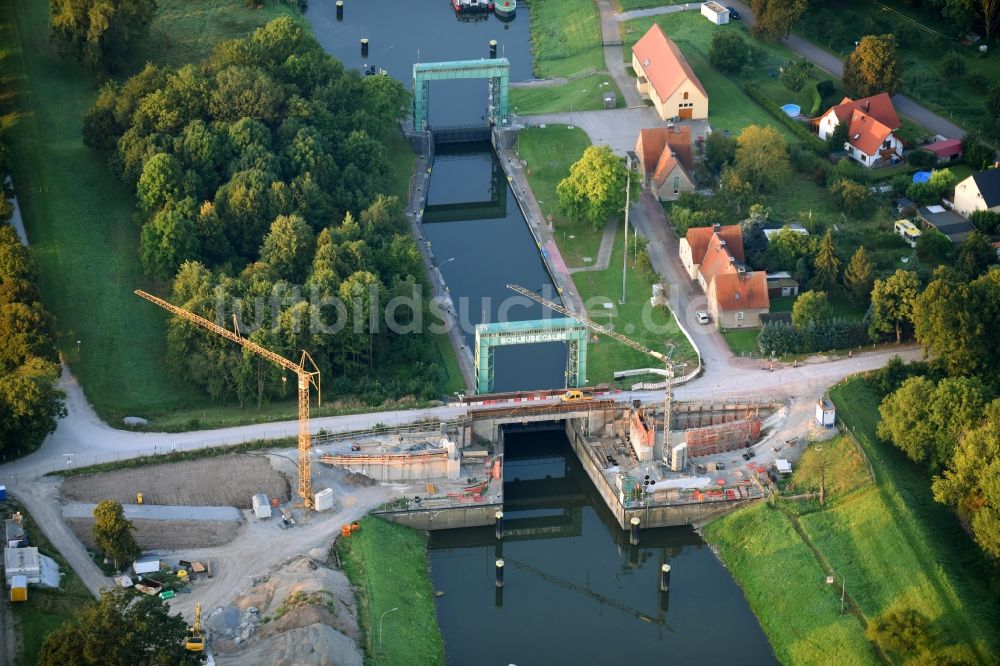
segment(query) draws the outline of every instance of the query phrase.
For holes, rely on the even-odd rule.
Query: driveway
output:
[[[617,155],[624,156],[627,152],[635,149],[639,129],[643,128],[663,126],[663,122],[652,107],[643,106],[639,108],[587,111],[581,111],[520,116],[518,120],[525,125],[536,126],[547,124],[565,124],[579,127],[587,133],[593,145],[609,145]]]

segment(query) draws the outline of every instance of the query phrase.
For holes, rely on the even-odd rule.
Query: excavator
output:
[[[201,624],[201,608],[200,602],[195,605],[195,617],[193,625],[188,628],[188,635],[185,643],[185,647],[188,651],[197,652],[202,652],[205,648],[205,639]]]

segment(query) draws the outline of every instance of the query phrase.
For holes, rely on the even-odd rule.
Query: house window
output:
[[[675,175],[673,181],[673,194],[676,195],[679,193],[679,189],[680,181],[679,176]]]
[[[736,313],[736,319],[740,321],[744,320],[744,312],[741,311]]]
[[[891,143],[891,141],[887,139],[888,140],[884,141],[883,146],[884,149],[888,149],[890,147]]]
[[[684,92],[683,95],[683,99],[687,100],[689,98],[689,94],[688,92]]]

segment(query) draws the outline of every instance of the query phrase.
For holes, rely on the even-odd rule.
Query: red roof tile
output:
[[[740,273],[730,272],[714,277],[715,293],[715,299],[719,309],[723,311],[754,309],[768,309],[770,305],[765,272],[760,271]]]
[[[714,235],[712,227],[697,227],[688,229],[685,237],[691,248],[693,264],[702,264],[711,241]],[[734,257],[741,262],[745,260],[743,248],[742,229],[739,225],[720,226],[719,235],[726,242],[727,246]]]
[[[661,100],[667,99],[681,84],[686,79],[690,80],[707,99],[708,95],[687,61],[674,42],[665,36],[658,24],[654,24],[647,32],[632,48],[633,53],[642,66],[647,78]]]
[[[850,98],[846,97],[837,105],[827,111],[824,116],[831,110],[835,112],[840,122],[850,122],[855,109],[863,111],[894,131],[900,127],[900,122],[889,95],[885,92],[873,96],[852,101]]]
[[[893,130],[889,127],[866,113],[855,109],[850,121],[848,143],[867,155],[872,156],[876,154],[884,141],[891,135]]]

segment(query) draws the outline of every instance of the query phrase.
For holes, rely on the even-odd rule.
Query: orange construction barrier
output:
[[[346,537],[350,537],[352,533],[351,524],[343,524],[341,530],[341,536]]]

